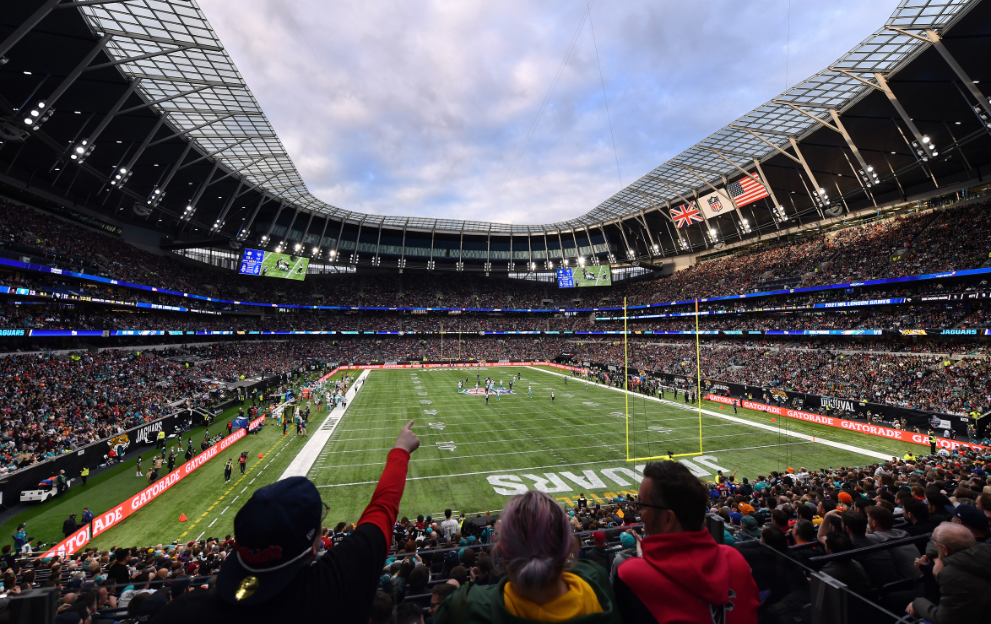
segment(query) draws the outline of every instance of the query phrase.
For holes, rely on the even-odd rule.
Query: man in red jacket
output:
[[[318,558],[321,544],[321,524],[329,509],[322,501],[315,485],[304,477],[291,477],[258,489],[235,516],[235,548],[222,565],[213,590],[188,592],[170,603],[153,619],[154,623],[216,624],[222,622],[270,624],[274,622],[367,622],[383,565],[390,547],[393,526],[404,489],[410,453],[418,449],[419,441],[411,429],[414,421],[409,421],[390,452],[375,491],[356,528],[348,538]]]
[[[732,547],[717,544],[703,525],[709,494],[706,486],[683,465],[674,460],[647,464],[636,504],[648,536],[642,540],[643,558],[629,558],[620,565],[613,587],[624,624],[687,622],[726,624],[756,624],[759,604],[758,588],[743,556]]]

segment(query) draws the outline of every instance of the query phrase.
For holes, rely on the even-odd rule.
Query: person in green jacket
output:
[[[567,563],[577,546],[565,511],[554,499],[542,492],[532,490],[510,499],[502,515],[496,546],[508,574],[500,583],[483,586],[465,585],[441,604],[433,621],[437,624],[485,623],[508,624],[524,621],[545,622],[569,621],[584,624],[620,624],[621,620],[606,569],[586,559]]]

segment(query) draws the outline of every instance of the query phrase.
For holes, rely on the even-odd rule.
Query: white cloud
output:
[[[518,164],[512,166],[582,17],[586,3],[441,1],[374,2],[301,0],[199,0],[202,7],[287,148],[313,194],[341,208],[374,213],[521,223],[544,223],[572,218],[588,211],[620,189],[592,38],[586,21],[573,52]],[[629,183],[727,123],[781,92],[785,86],[786,0],[755,2],[630,2],[595,3],[592,14],[624,185]],[[826,66],[884,23],[897,2],[793,2],[788,70],[791,85]]]

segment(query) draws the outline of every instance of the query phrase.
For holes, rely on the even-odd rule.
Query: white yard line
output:
[[[216,518],[208,525],[208,528],[210,528],[216,523],[219,518],[220,517]]]
[[[542,466],[515,468],[503,468],[491,470],[456,474],[448,474],[418,477],[407,477],[406,481],[413,481],[439,479],[449,479],[453,477],[460,477],[493,474],[502,474],[525,471],[532,471],[548,469],[562,469],[560,464]],[[784,446],[788,444],[771,444],[748,447],[707,450],[706,453],[734,452],[744,450],[754,450]],[[598,461],[572,464],[574,468],[583,468],[587,466],[606,464],[621,464],[625,463],[623,459],[611,459]],[[357,482],[320,485],[315,486],[321,488],[331,488],[373,484],[377,484],[378,480]],[[385,462],[374,464],[363,464],[363,466],[379,465],[384,466]],[[639,464],[635,468],[640,471],[643,465]]]
[[[755,423],[745,419],[727,415],[703,408],[701,413],[717,418],[780,434],[847,451],[858,453],[872,458],[886,461],[891,459],[893,455],[878,452],[847,444],[824,439],[820,437],[778,428],[760,423]],[[634,396],[675,407],[697,412],[699,408],[692,406],[683,406],[679,403],[646,395],[632,394]],[[572,376],[545,370],[528,365],[528,368],[544,373],[561,377],[570,377]],[[620,393],[626,392],[623,389],[607,386],[601,386]]]
[[[352,405],[358,391],[364,387],[364,383],[370,371],[366,369],[360,374],[346,394],[346,406],[333,408],[321,425],[309,439],[284,472],[279,478],[279,480],[294,476],[306,476],[343,418],[348,408]]]

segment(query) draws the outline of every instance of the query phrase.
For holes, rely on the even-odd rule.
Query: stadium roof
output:
[[[91,51],[83,69],[119,72],[129,87],[121,100],[83,96],[107,122],[122,113],[141,109],[155,114],[158,124],[145,139],[147,130],[135,130],[128,135],[138,154],[164,143],[188,142],[200,157],[238,185],[207,212],[197,205],[202,189],[189,202],[195,215],[157,202],[153,206],[184,224],[197,223],[223,235],[234,200],[250,192],[264,204],[279,204],[273,223],[283,214],[293,213],[290,231],[301,213],[323,218],[325,234],[331,221],[371,228],[469,234],[531,236],[586,231],[610,225],[642,242],[624,240],[627,249],[666,248],[654,240],[667,228],[674,253],[710,246],[705,233],[677,232],[680,245],[670,233],[668,209],[750,172],[760,171],[772,200],[741,229],[741,222],[724,240],[779,226],[777,207],[812,220],[825,218],[831,202],[821,200],[816,192],[835,182],[834,208],[841,202],[848,211],[856,201],[848,195],[860,193],[861,203],[884,198],[879,188],[872,194],[857,177],[857,162],[866,169],[861,142],[865,132],[880,139],[869,148],[882,154],[889,150],[905,163],[888,164],[892,175],[884,174],[891,192],[905,198],[916,184],[897,177],[909,166],[921,179],[938,178],[912,151],[924,137],[905,111],[904,99],[911,99],[913,111],[924,105],[925,95],[894,95],[887,82],[934,46],[943,55],[942,36],[978,4],[978,0],[903,0],[885,25],[833,64],[708,136],[576,219],[539,226],[364,214],[328,204],[312,195],[254,96],[196,3],[188,0],[34,0],[35,13],[25,12],[23,25],[10,24],[10,35],[0,34],[0,57],[24,36],[51,14],[78,12],[89,32]],[[889,110],[850,116],[848,130],[838,119],[880,92]],[[960,74],[949,62],[937,71],[925,68],[933,82],[959,81]],[[48,141],[50,149],[65,150],[66,136]],[[987,109],[987,98],[967,83],[970,94]],[[51,28],[80,40],[80,33],[68,26]],[[256,209],[237,237],[242,240],[260,210]],[[778,195],[805,189],[787,205]],[[927,119],[946,124],[947,116],[927,111]],[[143,105],[120,108],[133,93]],[[65,50],[71,68],[83,54]],[[171,136],[152,141],[163,124]],[[131,151],[114,165],[139,160]],[[898,132],[906,141],[897,147],[889,145]],[[143,202],[145,194],[129,185],[128,191]],[[954,137],[953,144],[942,151],[958,147],[964,137]],[[173,180],[160,175],[153,188]],[[86,135],[79,129],[69,143]],[[188,146],[175,163],[188,157]],[[827,157],[821,147],[834,148]]]

